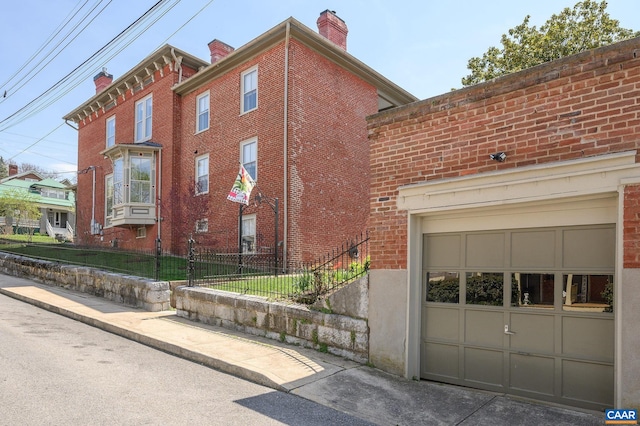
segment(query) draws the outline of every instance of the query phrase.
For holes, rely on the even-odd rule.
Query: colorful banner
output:
[[[256,183],[243,166],[244,165],[240,165],[240,169],[238,175],[234,184],[227,198],[227,199],[231,201],[248,205],[249,201],[250,194]]]

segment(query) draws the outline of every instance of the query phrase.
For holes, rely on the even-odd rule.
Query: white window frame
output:
[[[106,119],[106,147],[108,148],[115,145],[115,141],[116,137],[115,138],[116,124],[116,116],[114,115]]]
[[[204,218],[206,219],[201,219],[196,221],[195,228],[195,232],[198,233],[204,233],[208,232],[208,219]]]
[[[196,133],[202,132],[209,129],[210,125],[210,95],[209,91],[203,93],[196,98]],[[205,116],[206,113],[206,125],[201,125],[201,117]]]
[[[199,156],[195,158],[195,195],[207,194],[209,191],[209,154]],[[201,191],[200,179],[206,175],[206,189]],[[200,167],[201,161],[206,161],[206,173],[200,173],[203,171]]]
[[[258,181],[258,160],[257,162],[258,154],[258,142],[257,138],[252,138],[245,141],[241,142],[240,147],[240,161],[254,181]],[[245,153],[245,147],[249,148],[251,151],[248,154],[249,159]],[[253,146],[256,148],[251,149],[251,146]],[[253,163],[253,166],[249,165]]]
[[[241,227],[242,235],[242,253],[256,253],[256,228],[257,230],[256,214],[250,214],[242,216],[242,223]]]
[[[112,173],[105,176],[105,225],[108,226],[110,225],[113,214],[113,208],[115,199],[114,194],[114,190],[113,181],[114,177],[113,173]],[[108,207],[111,206],[111,208]]]
[[[113,175],[114,201],[113,199],[114,206],[119,205],[125,203],[125,170],[124,157],[120,156],[120,157],[113,159],[113,170],[112,177]]]
[[[249,112],[254,110],[258,108],[258,66],[255,66],[241,73],[241,82],[240,80],[241,88],[240,100],[241,106],[241,115]],[[251,107],[245,105],[245,96],[251,92],[255,92],[255,106]],[[248,86],[245,81],[247,76],[256,76],[250,80]]]
[[[128,198],[130,203],[151,204],[153,203],[153,178],[152,174],[154,170],[153,157],[149,155],[139,155],[129,157],[129,167]],[[145,167],[140,169],[136,176],[134,163]],[[144,195],[147,197],[140,197],[140,195]]]
[[[146,228],[145,226],[141,226],[136,229],[136,239],[141,239],[146,238]]]
[[[134,142],[140,142],[151,140],[152,134],[153,99],[152,93],[135,103],[135,113]]]

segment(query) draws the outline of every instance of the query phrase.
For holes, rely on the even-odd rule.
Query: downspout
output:
[[[94,235],[99,233],[95,231],[97,227],[95,220],[95,210],[96,200],[95,196],[96,190],[96,166],[89,166],[92,171],[92,207],[91,230],[91,234]]]
[[[65,124],[66,124],[73,129],[77,131],[79,130],[78,128],[73,126],[73,125],[69,123],[67,119],[65,119]]]
[[[158,161],[157,182],[156,189],[157,197],[156,195],[157,215],[157,240],[161,242],[161,220],[162,222],[161,213],[161,206],[162,198],[161,187],[162,177],[161,179],[162,173],[162,152],[161,148],[158,152]]]
[[[284,109],[283,150],[284,162],[283,167],[284,171],[283,212],[284,229],[283,230],[283,260],[282,264],[283,270],[287,268],[288,227],[288,79],[289,57],[290,21],[286,25],[285,50],[284,63]]]

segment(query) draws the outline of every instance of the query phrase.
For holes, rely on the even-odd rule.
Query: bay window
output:
[[[106,216],[109,220],[104,222],[110,226],[147,225],[156,223],[156,188],[157,184],[156,167],[160,151],[161,145],[151,142],[145,142],[134,144],[117,144],[101,153],[112,160],[113,173],[107,176],[105,183],[105,206]]]

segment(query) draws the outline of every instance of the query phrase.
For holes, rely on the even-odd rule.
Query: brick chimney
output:
[[[335,11],[327,10],[321,13],[317,21],[317,23],[319,34],[323,36],[345,50],[347,49],[347,43],[346,45],[348,29],[344,21],[336,15]]]
[[[111,84],[113,80],[113,75],[107,73],[106,69],[107,68],[103,67],[101,72],[94,77],[94,81],[96,89],[96,93],[99,93]]]
[[[8,167],[8,176],[18,175],[18,165],[16,164],[9,164]]]
[[[215,39],[208,44],[211,56],[211,62],[212,64],[225,57],[230,53],[234,51],[234,48],[216,39]]]

